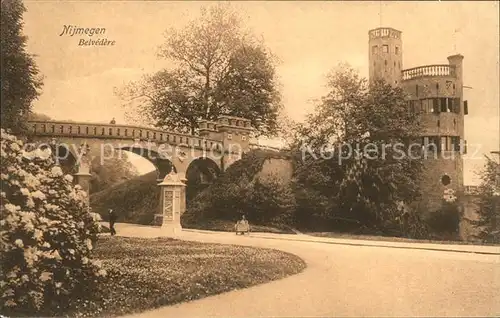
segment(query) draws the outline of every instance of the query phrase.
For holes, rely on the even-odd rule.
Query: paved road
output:
[[[414,248],[429,248],[428,244],[401,243],[393,244],[396,248],[390,248],[391,242],[384,247],[372,246],[378,242],[366,241],[367,246],[359,246],[364,242],[356,240],[357,245],[342,245],[342,241],[351,244],[350,240],[333,239],[323,239],[319,242],[314,238],[303,236],[286,237],[268,234],[264,235],[253,234],[249,237],[237,236],[231,233],[183,231],[179,239],[216,243],[224,243],[273,248],[293,253],[304,259],[309,267],[302,273],[274,282],[218,295],[191,302],[161,308],[128,317],[340,317],[358,317],[375,316],[379,317],[426,316],[500,316],[500,255],[434,251]],[[157,237],[162,235],[158,228],[123,224],[117,224],[118,235],[141,237]],[[441,249],[445,248],[466,250],[486,253],[500,253],[500,247],[481,247],[437,245]],[[413,249],[405,249],[403,244]]]

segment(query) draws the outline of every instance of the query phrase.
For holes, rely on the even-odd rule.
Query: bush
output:
[[[261,224],[269,224],[283,226],[291,225],[295,223],[295,208],[296,204],[295,200],[295,196],[291,187],[287,185],[282,184],[276,176],[272,176],[264,180],[259,178],[256,179],[250,192],[250,198],[245,201],[248,203],[243,212],[249,219]]]
[[[76,307],[79,301],[83,301],[92,295],[97,283],[106,273],[97,262],[91,261],[91,252],[96,241],[99,230],[99,226],[85,204],[85,192],[78,186],[72,185],[72,176],[63,174],[61,168],[55,165],[50,157],[50,153],[39,150],[31,152],[22,151],[23,143],[1,129],[1,144],[0,183],[2,191],[1,213],[2,217],[0,221],[1,228],[0,243],[1,247],[0,310],[5,315],[56,315],[70,306]]]
[[[230,167],[224,174],[211,185],[200,193],[188,203],[188,209],[183,218],[184,224],[193,224],[208,220],[217,219],[235,221],[244,213],[251,223],[256,224],[283,226],[291,226],[294,222],[295,196],[291,187],[280,182],[278,177],[273,175],[259,179],[258,174],[261,170],[265,160],[271,155],[261,151],[252,151]]]
[[[487,161],[485,166],[481,172],[481,176],[482,182],[478,189],[479,199],[479,204],[477,212],[479,216],[479,220],[473,222],[479,233],[475,236],[484,243],[500,243],[500,165],[490,158],[486,157]]]
[[[429,227],[433,234],[438,236],[445,235],[452,236],[446,239],[451,239],[458,234],[459,227],[460,221],[460,213],[458,203],[458,199],[455,195],[455,193],[452,189],[448,189],[444,192],[442,205],[440,209],[431,213],[427,219],[427,223]]]

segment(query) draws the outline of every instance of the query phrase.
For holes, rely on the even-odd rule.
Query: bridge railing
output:
[[[417,67],[409,69],[402,70],[402,80],[408,80],[421,77],[447,76],[455,77],[455,65],[450,65],[444,64],[442,65],[429,65]]]
[[[91,138],[104,139],[120,139],[125,140],[129,139],[143,141],[147,141],[159,143],[165,143],[173,145],[182,145],[195,147],[203,149],[213,149],[222,150],[222,144],[220,141],[203,138],[195,136],[164,131],[158,129],[136,126],[108,124],[85,123],[58,121],[30,121],[28,126],[30,134],[42,136],[65,137]]]
[[[250,143],[250,149],[257,149],[268,150],[272,151],[279,152],[286,150],[285,148],[269,146],[265,145],[261,145],[256,143]]]

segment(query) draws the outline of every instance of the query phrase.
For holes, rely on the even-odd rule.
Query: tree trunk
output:
[[[210,80],[210,71],[208,67],[206,70],[206,75],[205,90],[204,94],[206,107],[205,112],[206,119],[209,119],[210,108],[209,101]]]

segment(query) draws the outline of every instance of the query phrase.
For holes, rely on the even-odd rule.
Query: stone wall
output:
[[[277,177],[280,183],[285,185],[290,183],[292,178],[293,172],[293,165],[291,160],[284,158],[269,158],[265,160],[261,170],[257,175],[262,180],[269,180],[273,177]]]
[[[441,207],[443,199],[443,194],[445,189],[450,188],[457,192],[461,192],[463,185],[463,162],[461,156],[454,159],[447,159],[441,158],[424,160],[424,170],[421,175],[420,184],[422,195],[420,202],[422,208],[425,215],[434,211]],[[448,175],[452,182],[448,185],[443,185],[442,178],[444,175]]]

